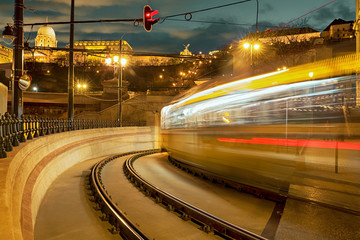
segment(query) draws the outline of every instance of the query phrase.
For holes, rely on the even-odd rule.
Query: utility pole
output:
[[[360,32],[359,28],[360,14],[360,0],[356,0],[356,19],[355,23],[356,29],[355,27],[356,45],[356,53],[359,54],[360,54]],[[358,72],[356,82],[356,106],[360,106],[360,76]]]
[[[15,0],[14,17],[14,28],[15,32],[14,47],[14,76],[12,82],[12,100],[11,105],[12,113],[16,115],[18,119],[23,113],[23,95],[22,91],[19,87],[19,80],[22,75],[24,70],[24,42],[23,19],[23,0]]]
[[[74,53],[73,49],[74,45],[74,0],[71,0],[71,4],[70,31],[70,43],[69,60],[68,81],[68,119],[73,120],[74,118]]]

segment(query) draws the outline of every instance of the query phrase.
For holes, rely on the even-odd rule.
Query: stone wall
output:
[[[14,151],[8,153],[8,158],[1,159],[0,172],[0,199],[1,203],[0,208],[0,239],[15,240],[27,240],[34,239],[33,232],[36,218],[39,207],[44,196],[49,187],[56,178],[67,169],[80,162],[90,159],[103,156],[137,150],[142,150],[155,148],[159,145],[156,143],[155,128],[145,127],[130,127],[128,128],[112,128],[81,130],[60,133],[34,139],[15,148]]]

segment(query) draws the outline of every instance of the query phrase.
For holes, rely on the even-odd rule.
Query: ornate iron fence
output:
[[[13,148],[20,145],[20,143],[42,136],[69,131],[100,128],[111,128],[119,126],[119,122],[115,120],[95,120],[75,119],[77,120],[53,119],[29,115],[27,116],[22,116],[19,120],[15,115],[11,115],[6,113],[0,117],[0,158],[7,158],[7,152],[11,152]],[[147,122],[124,122],[121,126],[145,126]]]

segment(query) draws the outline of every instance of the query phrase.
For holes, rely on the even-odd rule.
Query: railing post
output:
[[[33,121],[34,136],[32,137],[37,138],[39,137],[39,118],[36,114]]]
[[[25,131],[25,118],[23,114],[21,116],[21,120],[20,118],[19,123],[20,133],[19,140],[22,144],[22,142],[26,142]]]
[[[45,134],[46,135],[50,135],[50,120],[48,116],[45,120],[45,131],[46,129]]]
[[[11,123],[12,139],[12,145],[15,146],[19,146],[20,144],[18,137],[17,121],[18,121],[15,114],[14,113],[11,119]]]
[[[59,120],[61,121],[61,132],[65,132],[65,120],[63,119]]]
[[[55,121],[52,117],[50,120],[51,126],[50,124],[51,128],[51,134],[54,134],[55,132]]]
[[[3,116],[0,116],[0,158],[6,158],[7,156],[7,154],[5,150],[5,140],[3,130],[4,124],[5,124],[3,120]]]
[[[5,136],[5,148],[6,152],[9,152],[13,150],[13,148],[11,142],[11,138],[9,128],[9,124],[10,124],[8,116],[9,116],[9,113],[6,112],[4,117],[4,114],[2,117],[4,121],[5,124],[4,125],[5,129],[4,127],[5,132],[4,130]]]
[[[30,114],[26,119],[25,117],[26,121],[27,131],[28,135],[27,136],[27,140],[31,140],[33,139],[32,134],[32,128],[31,128],[32,126],[31,121],[32,123],[31,116]]]
[[[40,136],[44,136],[45,135],[44,130],[44,118],[42,117],[40,117],[39,124],[39,129],[40,127],[39,134]]]
[[[54,120],[55,126],[55,133],[60,133],[60,123],[59,119],[55,119],[57,120]]]

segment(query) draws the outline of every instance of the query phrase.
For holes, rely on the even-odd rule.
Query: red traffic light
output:
[[[153,19],[152,17],[157,14],[158,14],[158,10],[156,10],[152,11],[150,6],[149,5],[145,5],[143,9],[143,21],[144,29],[148,32],[150,32],[152,29],[152,25],[158,22],[160,18]]]

